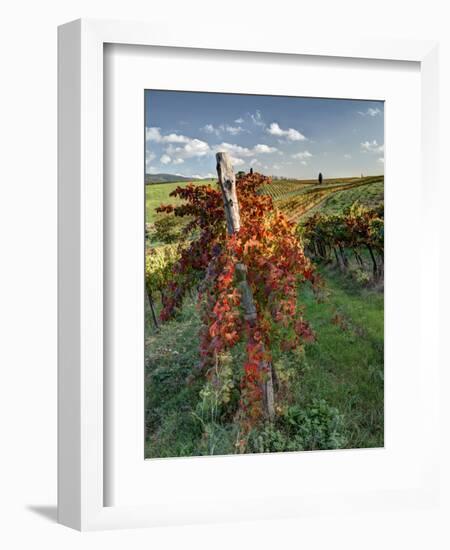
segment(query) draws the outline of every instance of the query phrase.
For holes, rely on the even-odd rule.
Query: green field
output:
[[[163,204],[171,204],[176,205],[181,203],[182,201],[176,197],[170,197],[170,193],[178,187],[184,187],[190,183],[183,181],[182,182],[147,184],[145,187],[146,199],[146,223],[153,223],[158,215],[155,210],[159,206]],[[216,180],[203,180],[201,181],[193,181],[193,185],[206,185]]]
[[[316,181],[306,180],[274,180],[268,185],[264,186],[263,192],[271,196],[276,206],[284,212],[289,220],[296,223],[311,213],[320,210],[328,213],[341,211],[344,207],[349,206],[357,201],[371,207],[383,202],[384,176],[370,176],[361,178],[348,178],[325,180],[320,186]]]
[[[372,176],[363,178],[345,178],[324,180],[323,185],[318,185],[316,180],[273,180],[270,185],[264,186],[263,192],[271,196],[277,207],[284,211],[290,220],[297,222],[303,217],[319,210],[329,213],[340,212],[344,207],[349,206],[356,201],[368,207],[374,207],[384,201],[384,176]],[[183,201],[176,197],[170,197],[170,193],[178,187],[185,187],[189,182],[177,182],[173,183],[163,183],[146,185],[146,222],[152,224],[158,217],[155,209],[162,204],[179,204]],[[195,185],[215,184],[216,180],[192,182]]]
[[[317,206],[309,210],[304,216],[307,217],[318,211],[328,214],[335,214],[339,213],[356,202],[369,208],[375,208],[384,202],[384,179],[380,179],[367,185],[359,186],[346,190],[333,193],[328,196]]]

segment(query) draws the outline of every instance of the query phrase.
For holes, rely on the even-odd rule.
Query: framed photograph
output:
[[[437,498],[438,289],[435,241],[437,121],[437,44],[417,41],[349,41],[305,36],[299,40],[281,35],[262,39],[254,29],[234,39],[221,32],[195,39],[179,25],[169,34],[155,24],[79,20],[59,28],[59,522],[83,530],[295,516],[311,514],[434,505]]]

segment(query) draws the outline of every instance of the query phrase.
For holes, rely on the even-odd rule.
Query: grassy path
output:
[[[383,426],[384,408],[383,404],[384,382],[384,332],[383,295],[374,291],[358,288],[340,275],[328,274],[324,276],[326,298],[319,304],[310,291],[303,296],[306,311],[306,315],[317,335],[317,341],[306,349],[300,397],[312,394],[320,395],[339,410],[344,416],[349,447],[374,447],[383,445]]]

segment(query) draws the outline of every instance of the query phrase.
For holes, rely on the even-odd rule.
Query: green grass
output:
[[[301,299],[305,306],[305,316],[315,331],[316,341],[306,346],[303,354],[295,353],[282,358],[291,370],[290,393],[291,411],[300,411],[304,422],[311,418],[331,416],[330,422],[339,422],[339,448],[383,447],[383,391],[383,295],[375,290],[361,287],[355,282],[331,270],[322,273],[325,284],[320,301],[310,290],[302,291]],[[159,333],[155,333],[149,323],[146,333],[146,457],[187,456],[209,454],[227,454],[236,452],[236,435],[232,416],[206,425],[199,420],[201,380],[195,377],[199,360],[198,351],[198,333],[200,322],[193,300],[189,298],[178,318],[163,325]],[[268,427],[255,435],[253,450],[294,450],[304,448],[317,448],[310,442],[299,448],[286,423],[281,422],[274,428]]]
[[[199,426],[192,415],[197,403],[201,387],[200,382],[188,384],[187,379],[195,370],[199,360],[198,351],[198,335],[200,323],[195,306],[191,300],[186,303],[182,313],[177,320],[170,321],[162,325],[159,333],[155,333],[148,318],[147,323],[145,353],[146,419],[146,457],[188,456],[195,453],[202,434]]]
[[[368,185],[365,185],[351,189],[336,192],[327,197],[324,201],[315,207],[309,210],[305,216],[306,218],[318,211],[324,214],[337,214],[342,212],[344,208],[351,206],[357,200],[360,204],[369,208],[375,208],[384,202],[384,181],[376,181]]]
[[[344,178],[337,180],[326,180],[320,185],[315,181],[290,181],[276,180],[263,188],[263,192],[269,194],[273,199],[276,206],[283,211],[290,220],[297,222],[308,217],[318,211],[326,213],[335,213],[340,212],[346,207],[357,201],[368,207],[377,206],[384,200],[384,176],[369,176],[361,178]]]
[[[170,204],[177,205],[183,202],[177,197],[170,197],[170,193],[178,187],[185,187],[189,182],[182,181],[182,182],[151,184],[145,185],[146,201],[146,223],[153,223],[158,215],[155,211],[155,209],[163,204]],[[213,183],[215,180],[205,181],[191,182],[195,185],[206,185],[209,183]]]
[[[383,295],[375,291],[357,287],[355,283],[337,273],[325,275],[327,298],[322,302],[318,302],[311,292],[306,292],[302,297],[306,307],[306,316],[316,333],[316,342],[308,346],[305,354],[304,375],[299,383],[299,395],[304,399],[308,399],[310,395],[319,395],[343,414],[348,448],[374,447],[383,446],[384,337]]]

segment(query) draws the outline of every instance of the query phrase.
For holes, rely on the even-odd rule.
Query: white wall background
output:
[[[449,235],[446,223],[450,181],[447,163],[450,140],[448,135],[450,86],[450,39],[446,1],[380,0],[371,3],[358,0],[278,1],[265,4],[256,0],[228,0],[222,3],[203,0],[157,2],[150,0],[52,0],[3,2],[0,12],[1,83],[0,88],[0,347],[0,546],[7,549],[27,547],[64,548],[180,548],[322,548],[370,549],[375,548],[441,549],[450,547],[450,535],[445,524],[450,516],[448,505],[450,492],[449,475],[445,474],[443,484],[444,507],[439,511],[407,512],[391,515],[364,516],[311,518],[261,523],[81,534],[56,525],[56,290],[56,26],[78,17],[91,17],[138,20],[156,18],[166,25],[176,17],[192,28],[193,33],[214,33],[214,19],[221,16],[230,22],[230,33],[244,32],[247,25],[259,25],[262,33],[283,32],[299,34],[306,28],[315,28],[317,33],[439,39],[441,43],[441,137],[442,219],[435,222],[442,224],[443,281],[450,280]],[[449,355],[443,344],[442,425],[443,461],[449,463],[449,375],[444,368],[450,366]],[[445,344],[450,327],[444,304],[450,308],[449,291],[442,288],[442,335]]]

